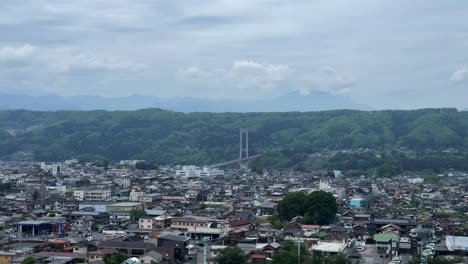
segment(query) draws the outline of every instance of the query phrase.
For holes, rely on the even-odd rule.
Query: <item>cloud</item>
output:
[[[336,94],[341,94],[350,92],[352,87],[357,83],[356,79],[352,74],[340,71],[335,68],[331,66],[323,66],[316,69],[307,70],[307,74],[299,77],[301,81],[300,91],[306,95],[312,91],[322,91],[331,93]]]
[[[308,91],[317,90],[335,93],[345,93],[359,102],[377,107],[399,105],[405,96],[383,96],[399,90],[410,90],[425,94],[449,105],[467,106],[463,98],[468,97],[468,90],[458,87],[450,92],[440,90],[448,78],[455,83],[464,78],[463,68],[451,77],[452,69],[459,69],[459,63],[468,61],[467,42],[468,24],[464,22],[468,16],[468,1],[371,1],[367,0],[345,1],[292,1],[280,0],[268,1],[230,0],[208,1],[191,0],[181,1],[84,0],[66,1],[32,0],[1,0],[0,5],[0,87],[16,87],[21,91],[23,82],[29,85],[22,90],[32,89],[63,94],[90,93],[104,95],[136,93],[170,97],[226,97],[249,94],[252,98],[298,90]],[[435,103],[419,96],[404,102],[410,106],[429,107]]]
[[[468,66],[466,65],[464,66],[453,73],[450,77],[450,81],[457,83],[462,82],[468,79]]]
[[[204,92],[222,91],[224,97],[239,95],[244,95],[248,92],[249,96],[254,97],[265,96],[272,97],[295,91],[299,91],[303,93],[309,93],[312,91],[323,91],[337,94],[349,92],[351,87],[357,82],[352,74],[340,72],[333,67],[327,66],[303,69],[296,68],[283,64],[274,64],[262,63],[251,60],[236,60],[228,67],[211,70],[193,66],[176,71],[180,77],[184,82],[185,87],[195,87],[200,94]]]
[[[140,75],[147,69],[146,65],[118,56],[110,55],[100,52],[76,48],[62,47],[34,46],[30,44],[0,46],[0,89],[8,89],[4,92],[14,91],[31,93],[29,91],[63,94],[61,95],[83,94],[119,94],[120,91],[112,91],[118,82],[128,81],[129,76]]]
[[[6,67],[10,67],[13,62],[18,66],[33,66],[40,67],[40,70],[47,70],[58,73],[86,72],[87,71],[95,72],[102,71],[118,71],[135,72],[145,70],[145,65],[140,63],[133,63],[118,57],[109,57],[100,55],[80,49],[64,48],[56,48],[38,47],[27,44],[18,46],[8,46],[0,47],[0,63],[6,63]]]
[[[204,79],[213,77],[213,75],[211,72],[207,71],[205,71],[196,66],[192,66],[185,69],[180,69],[178,70],[178,74],[182,76],[187,78],[198,79]]]
[[[294,70],[286,65],[282,65],[264,64],[253,61],[247,61],[235,61],[232,66],[229,74],[236,78],[245,79],[252,79],[252,81],[269,82],[275,82],[284,80],[288,78]]]
[[[101,56],[85,51],[77,49],[57,49],[59,50],[51,51],[40,59],[53,69],[59,72],[74,73],[99,72],[102,71],[116,72],[120,71],[127,72],[136,72],[144,70],[146,67],[142,64],[129,62],[120,58]]]
[[[37,49],[36,47],[28,44],[23,44],[25,45],[17,46],[8,46],[0,47],[0,63],[16,63],[23,62],[30,59],[35,53]]]
[[[275,95],[283,89],[282,83],[289,80],[295,70],[286,65],[278,64],[271,64],[261,63],[249,60],[238,60],[233,62],[231,66],[227,68],[221,68],[208,70],[200,68],[196,66],[191,66],[177,71],[179,76],[184,80],[186,85],[204,87],[204,89],[214,90],[225,89],[225,95],[232,94],[236,94],[236,91],[244,93],[247,91],[253,96],[265,95],[265,93],[270,93],[267,95]]]

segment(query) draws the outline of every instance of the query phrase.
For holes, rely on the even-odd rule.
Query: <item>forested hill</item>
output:
[[[375,149],[403,147],[416,150],[456,148],[464,150],[468,149],[468,112],[459,112],[455,109],[427,109],[407,111],[359,111],[343,110],[316,112],[258,113],[178,113],[157,109],[147,109],[135,111],[91,111],[87,112],[73,111],[41,112],[19,110],[15,111],[0,111],[0,159],[14,159],[32,154],[34,159],[47,161],[74,158],[85,160],[102,159],[118,160],[123,159],[142,159],[154,161],[161,164],[206,164],[235,158],[238,154],[239,129],[243,127],[249,129],[250,153],[259,153],[287,151],[288,155],[301,155],[324,149],[338,149],[371,148]]]

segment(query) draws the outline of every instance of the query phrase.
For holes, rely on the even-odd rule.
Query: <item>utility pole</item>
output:
[[[210,238],[208,237],[203,237],[202,239],[204,246],[204,253],[203,260],[204,262],[202,263],[207,264],[207,251],[208,243],[210,240]]]
[[[294,233],[296,234],[297,240],[297,250],[298,260],[298,264],[300,264],[301,260],[300,262],[300,233],[298,232]]]

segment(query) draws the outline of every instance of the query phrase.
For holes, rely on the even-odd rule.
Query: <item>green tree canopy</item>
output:
[[[134,221],[138,221],[142,216],[146,216],[147,215],[146,210],[138,208],[134,209],[132,209],[130,213],[131,219]]]
[[[223,248],[220,253],[216,258],[216,263],[221,264],[242,264],[247,263],[247,257],[242,251],[239,247],[228,247],[224,249]]]
[[[36,189],[32,194],[32,199],[33,201],[37,201],[39,199],[40,195],[39,191]]]
[[[297,244],[291,241],[286,241],[282,246],[280,251],[276,253],[272,256],[272,259],[271,264],[297,263],[298,263],[298,259]],[[310,263],[310,255],[304,244],[301,244],[300,247],[301,263]]]
[[[302,192],[292,192],[287,195],[282,201],[278,203],[278,204],[276,209],[279,219],[288,221],[297,216],[303,216],[305,213],[305,209],[304,207],[307,199],[307,195]]]
[[[338,205],[334,196],[330,193],[323,191],[316,191],[309,194],[306,201],[305,205],[306,211],[305,209],[304,221],[309,224],[318,224],[322,225],[331,223],[335,218],[336,214],[338,211]]]
[[[36,263],[36,259],[34,257],[30,256],[28,257],[27,257],[20,263],[23,264],[34,264]]]
[[[128,257],[126,254],[122,253],[117,253],[119,254],[116,254],[109,256],[104,259],[104,262],[107,264],[120,264],[129,258]]]
[[[328,224],[333,221],[338,210],[338,206],[335,197],[330,193],[323,191],[316,191],[307,195],[301,192],[296,192],[290,193],[281,201],[279,203],[276,210],[277,216],[280,220],[289,221],[294,217],[299,215],[304,217],[305,222],[308,224]]]
[[[51,112],[29,111],[0,111],[0,160],[14,159],[19,152],[36,160],[57,161],[73,158],[85,161],[106,160],[116,161],[124,159],[151,160],[158,164],[191,164],[202,165],[235,159],[237,154],[239,128],[244,127],[250,129],[250,154],[260,153],[264,154],[256,163],[258,168],[296,168],[300,170],[308,170],[308,154],[325,149],[333,150],[367,148],[378,149],[397,149],[404,147],[414,151],[456,149],[468,153],[468,112],[454,109],[426,109],[407,111],[374,111],[370,112],[343,110],[312,112],[268,113],[176,113],[159,109],[146,109],[134,111],[56,111]],[[346,157],[337,156],[332,163],[334,169],[346,169],[366,170],[383,165],[386,161],[367,153]],[[464,168],[468,166],[461,158],[451,158],[440,161],[435,157],[430,160],[412,160],[395,163],[411,169],[423,166],[450,168]],[[382,173],[393,173],[395,166],[383,166]],[[7,132],[11,130],[19,131],[14,136]]]

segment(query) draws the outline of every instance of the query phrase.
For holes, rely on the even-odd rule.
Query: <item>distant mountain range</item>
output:
[[[308,94],[303,94],[295,92],[271,99],[260,99],[245,101],[240,101],[224,99],[175,98],[162,98],[150,96],[136,95],[125,97],[76,96],[67,97],[55,95],[50,95],[36,96],[0,93],[0,110],[15,110],[20,109],[44,111],[69,110],[135,110],[149,108],[158,108],[182,112],[275,112],[298,111],[315,111],[339,109],[370,110],[368,106],[362,105],[354,102],[349,98],[324,92],[315,91]]]

